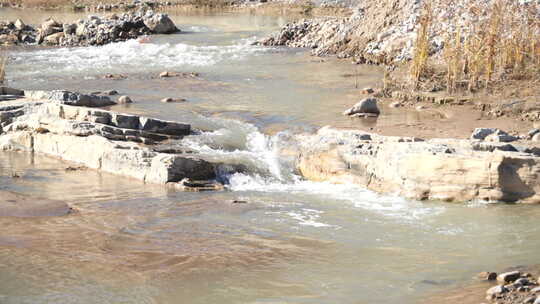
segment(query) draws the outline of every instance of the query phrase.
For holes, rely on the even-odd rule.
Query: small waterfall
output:
[[[301,178],[294,173],[294,160],[280,156],[280,150],[293,144],[290,141],[291,135],[284,131],[272,136],[263,134],[253,125],[237,121],[221,119],[212,119],[212,125],[220,127],[216,130],[184,138],[182,145],[194,151],[203,158],[209,161],[223,163],[218,173],[220,180],[226,182],[232,190],[249,190],[249,184],[259,189],[262,185],[273,184],[288,184],[296,182]]]

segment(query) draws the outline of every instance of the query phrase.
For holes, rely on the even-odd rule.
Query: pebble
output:
[[[133,102],[129,96],[120,96],[117,101],[119,105],[120,104],[126,104],[131,103]]]
[[[374,90],[371,88],[363,88],[361,92],[363,94],[370,94],[374,93]]]
[[[521,274],[519,271],[510,271],[512,272],[508,272],[500,274],[497,277],[497,281],[500,283],[509,283],[514,281],[520,278]]]
[[[477,277],[483,280],[493,281],[496,280],[497,276],[497,273],[493,272],[482,272],[478,274]]]
[[[188,100],[182,98],[176,99],[171,98],[169,97],[170,98],[165,98],[161,100],[161,102],[166,103],[180,102],[184,102]]]
[[[491,299],[495,298],[500,295],[504,293],[508,292],[508,290],[505,286],[501,285],[497,285],[490,288],[486,291],[487,297],[487,299]]]

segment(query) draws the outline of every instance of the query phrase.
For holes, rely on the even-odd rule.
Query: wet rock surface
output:
[[[381,136],[360,131],[340,130],[324,127],[317,134],[301,136],[299,140],[297,168],[304,177],[311,180],[338,183],[354,183],[383,193],[397,193],[405,197],[422,200],[464,201],[475,200],[540,203],[540,183],[537,178],[540,168],[540,159],[535,151],[536,147],[493,142],[479,142],[475,140],[443,139],[434,139],[426,141],[412,137],[403,137]]]
[[[63,216],[74,212],[74,210],[65,202],[34,197],[0,190],[0,217],[19,217],[23,218],[32,217],[40,217]]]
[[[23,44],[39,44],[55,46],[77,46],[100,45],[137,38],[144,35],[157,34],[168,34],[175,33],[180,31],[166,14],[160,13],[156,13],[150,10],[139,10],[139,11],[114,14],[108,17],[89,16],[87,19],[81,19],[74,23],[62,23],[53,19],[48,19],[36,29],[32,27],[25,25],[21,19],[14,22],[9,22],[5,21],[0,23],[0,44],[8,45]]]
[[[183,137],[197,132],[188,124],[114,112],[98,109],[41,100],[32,100],[25,99],[0,103],[0,150],[33,152],[57,157],[86,167],[120,175],[133,177],[149,183],[166,184],[178,184],[177,189],[187,191],[220,190],[224,187],[215,181],[218,168],[220,164],[207,161],[195,154],[180,148]],[[159,146],[172,148],[159,150]],[[206,182],[201,184],[190,180]]]

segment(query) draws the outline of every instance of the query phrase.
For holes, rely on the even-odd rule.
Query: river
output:
[[[40,155],[0,152],[0,190],[67,202],[76,211],[66,216],[28,217],[0,217],[0,303],[414,303],[431,294],[467,283],[477,272],[536,262],[540,240],[537,222],[540,210],[532,206],[473,202],[462,204],[410,201],[391,195],[379,195],[356,186],[309,182],[296,175],[290,160],[275,153],[297,132],[311,132],[324,125],[352,128],[363,122],[344,119],[340,112],[358,99],[358,88],[376,85],[383,75],[378,67],[354,66],[345,61],[311,57],[302,49],[264,48],[250,44],[290,20],[281,17],[221,13],[208,15],[172,14],[183,34],[151,37],[150,44],[130,41],[100,47],[12,49],[7,74],[10,85],[27,89],[65,89],[88,92],[114,89],[133,98],[134,104],[113,106],[113,110],[187,122],[206,132],[201,136],[186,138],[186,146],[210,158],[246,165],[246,172],[222,176],[229,181],[228,191],[211,193],[178,192],[119,176],[88,170],[65,170],[73,165]],[[63,21],[80,18],[76,14],[2,10],[2,20],[20,16],[28,23],[38,23],[52,14]],[[166,70],[199,74],[195,77],[159,78],[159,73]],[[385,114],[378,122],[417,119],[406,115]],[[170,104],[158,102],[164,97],[185,98],[186,102]],[[122,80],[103,79],[108,73],[128,76]]]

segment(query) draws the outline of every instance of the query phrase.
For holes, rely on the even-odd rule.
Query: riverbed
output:
[[[123,177],[101,173],[44,156],[2,152],[0,156],[0,191],[10,191],[33,197],[66,202],[74,210],[68,214],[26,217],[0,216],[0,303],[403,303],[414,303],[433,293],[467,283],[477,272],[536,262],[539,245],[538,207],[476,202],[461,204],[410,201],[391,195],[379,195],[360,187],[303,181],[296,173],[290,160],[277,153],[294,133],[311,132],[325,125],[353,128],[370,122],[345,119],[340,112],[358,100],[359,89],[379,84],[383,71],[376,67],[356,66],[335,59],[310,57],[306,49],[264,48],[251,43],[291,20],[285,17],[217,13],[208,15],[172,15],[183,33],[167,36],[151,36],[149,43],[130,41],[99,47],[22,49],[10,50],[9,85],[27,89],[65,89],[88,92],[114,89],[133,98],[134,104],[113,106],[113,110],[187,122],[206,133],[188,140],[191,149],[210,157],[245,164],[247,171],[228,176],[228,191],[211,193],[178,192]],[[377,123],[417,120],[417,115],[384,113]],[[158,78],[161,71],[197,73],[187,77]],[[3,18],[12,19],[26,16],[26,11],[1,11]],[[39,23],[52,13],[34,12],[30,16]],[[74,21],[82,15],[62,13],[55,17]],[[128,78],[120,80],[105,79],[105,74],[122,74]],[[160,103],[166,97],[187,99],[180,103]]]

